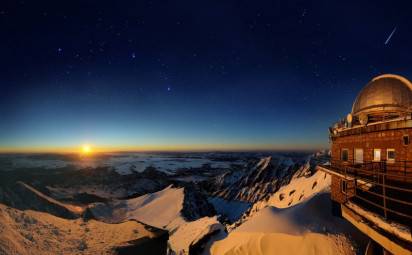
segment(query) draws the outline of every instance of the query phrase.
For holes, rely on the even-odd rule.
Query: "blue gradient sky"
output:
[[[385,1],[374,1],[335,3],[328,1],[261,1],[257,3],[237,1],[172,2],[134,1],[111,2],[75,1],[65,4],[46,1],[42,4],[36,3],[13,2],[1,8],[0,25],[5,36],[0,42],[1,68],[4,72],[1,78],[0,111],[0,151],[40,148],[51,150],[77,147],[86,142],[103,148],[154,149],[168,148],[217,150],[222,149],[314,149],[328,147],[328,128],[332,123],[350,112],[352,103],[360,89],[373,77],[382,73],[396,73],[412,78],[410,54],[412,24],[409,15],[410,4],[406,2],[396,6]],[[389,43],[384,43],[394,27],[398,28]]]

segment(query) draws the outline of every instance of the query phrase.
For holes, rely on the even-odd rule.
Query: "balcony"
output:
[[[324,165],[320,167],[327,169],[328,172],[335,173],[349,182],[353,182],[354,185],[348,185],[346,193],[346,203],[354,204],[362,209],[373,213],[380,216],[386,221],[400,224],[411,228],[412,224],[412,161],[400,161],[391,163],[385,162],[367,162],[359,164],[354,164],[347,162],[332,160],[330,165]]]

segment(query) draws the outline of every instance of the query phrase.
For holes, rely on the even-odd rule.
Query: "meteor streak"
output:
[[[397,28],[395,27],[392,31],[388,37],[385,42],[385,45],[387,45],[390,41],[392,37],[396,31]]]

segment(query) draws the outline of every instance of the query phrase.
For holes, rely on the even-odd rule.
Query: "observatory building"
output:
[[[412,84],[405,77],[390,74],[386,74],[374,78],[361,90],[353,104],[352,111],[346,117],[329,128],[331,145],[331,164],[318,166],[319,170],[329,173],[332,177],[331,190],[331,196],[334,213],[348,220],[361,231],[371,238],[367,250],[367,254],[412,254],[412,237],[411,233],[412,219],[412,147],[410,140],[412,136]]]

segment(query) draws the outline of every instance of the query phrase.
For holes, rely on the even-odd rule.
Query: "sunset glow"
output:
[[[82,146],[82,154],[87,155],[89,155],[92,151],[91,146],[87,144],[86,144]]]

